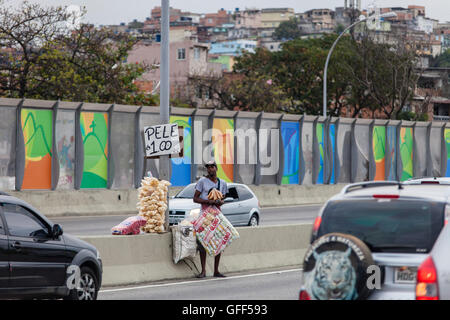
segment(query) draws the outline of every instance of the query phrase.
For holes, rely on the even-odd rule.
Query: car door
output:
[[[238,217],[239,213],[238,206],[239,208],[237,190],[235,186],[229,186],[228,189],[228,193],[226,194],[226,198],[233,198],[233,201],[229,202],[225,202],[223,206],[222,204],[221,210],[222,212],[232,225],[236,225],[238,222]]]
[[[247,225],[250,219],[250,215],[249,214],[252,209],[251,202],[252,197],[253,199],[253,195],[249,192],[245,186],[239,185],[235,188],[237,188],[238,196],[238,203],[237,201],[239,214],[237,217],[238,222],[236,223],[240,224]]]
[[[8,243],[8,237],[6,234],[2,217],[1,210],[0,206],[0,290],[9,288],[9,277],[10,273],[9,271],[10,267],[9,266]]]
[[[65,282],[68,259],[66,255],[65,246],[61,237],[54,239],[50,236],[50,227],[34,212],[20,205],[7,203],[2,204],[3,213],[9,237],[10,283],[10,288],[37,288],[63,286]]]

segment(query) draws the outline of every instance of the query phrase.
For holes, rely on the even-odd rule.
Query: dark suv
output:
[[[102,277],[102,264],[97,248],[81,240],[69,235],[63,235],[63,230],[58,224],[54,224],[27,203],[19,199],[0,192],[0,296],[4,298],[61,298],[77,300],[95,300],[101,285]]]
[[[324,206],[315,221],[312,232],[311,243],[325,234],[336,233],[350,234],[362,240],[370,250],[376,264],[381,267],[383,273],[382,290],[376,290],[369,299],[414,299],[417,267],[421,264],[431,250],[442,229],[447,222],[448,215],[450,211],[447,203],[450,193],[446,188],[439,185],[407,185],[396,182],[382,181],[384,182],[369,182],[353,184],[346,186],[341,193],[330,199]]]

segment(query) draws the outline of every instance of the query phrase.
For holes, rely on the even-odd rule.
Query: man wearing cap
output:
[[[195,192],[193,202],[201,204],[203,210],[208,206],[214,205],[220,208],[224,203],[223,199],[217,200],[209,200],[208,195],[211,189],[215,188],[222,193],[224,198],[228,191],[227,185],[225,181],[217,177],[217,164],[212,160],[206,163],[205,166],[207,170],[208,175],[206,177],[202,177],[197,183],[195,187]],[[200,278],[204,278],[206,274],[205,268],[206,262],[206,250],[197,239],[198,249],[200,252],[201,267],[202,269],[201,273],[196,277]],[[226,277],[220,273],[218,269],[220,260],[220,254],[215,256],[214,273],[214,277]]]

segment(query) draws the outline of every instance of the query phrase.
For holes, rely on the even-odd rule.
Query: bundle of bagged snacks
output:
[[[239,234],[237,231],[223,214],[216,208],[211,206],[204,210],[198,219],[194,223],[194,228],[198,240],[210,255],[215,256],[221,253],[226,247],[230,245],[232,241],[239,238]]]
[[[170,182],[164,180],[160,181],[156,178],[145,177],[141,183],[141,187],[138,189],[139,193],[139,200],[137,208],[139,209],[139,216],[144,217],[147,221],[146,225],[142,227],[142,231],[149,233],[159,233],[164,232],[165,213],[167,209],[167,200],[168,186],[171,186]]]

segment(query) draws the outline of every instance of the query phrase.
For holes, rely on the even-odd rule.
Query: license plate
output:
[[[394,282],[397,283],[412,284],[416,283],[417,268],[409,267],[401,267],[395,269],[395,275]]]

